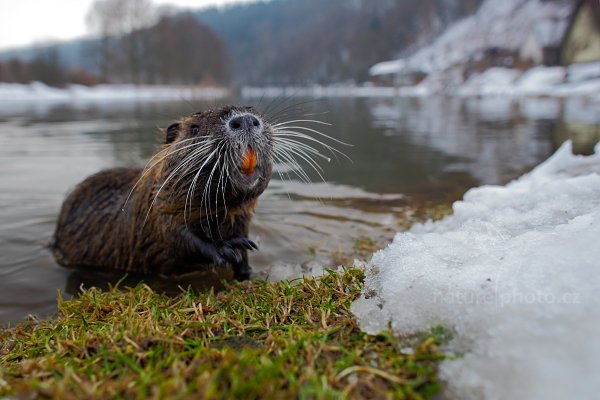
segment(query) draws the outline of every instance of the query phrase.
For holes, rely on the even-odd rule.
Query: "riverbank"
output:
[[[46,321],[33,320],[0,332],[0,396],[46,397],[67,399],[88,398],[308,398],[379,398],[390,396],[401,398],[429,398],[440,389],[436,372],[437,364],[446,357],[437,348],[448,339],[448,333],[440,328],[415,336],[399,338],[388,332],[371,335],[363,333],[349,310],[350,304],[358,297],[363,286],[363,271],[357,268],[338,272],[328,271],[323,277],[273,283],[258,281],[232,284],[217,294],[186,291],[175,297],[164,296],[141,284],[134,288],[107,290],[89,289],[73,300],[59,300],[59,313]]]
[[[565,67],[550,67],[538,66],[525,71],[502,67],[496,67],[477,73],[473,73],[466,81],[462,76],[451,71],[433,73],[422,81],[415,85],[387,86],[343,84],[322,86],[318,85],[302,87],[245,87],[240,91],[244,97],[286,98],[291,97],[325,98],[382,97],[409,97],[422,98],[434,96],[452,96],[462,98],[535,98],[546,97],[564,99],[584,99],[598,104],[600,100],[600,62],[580,64]]]
[[[221,99],[227,97],[230,93],[229,89],[222,87],[169,86],[121,84],[104,84],[91,87],[79,85],[69,85],[63,88],[50,87],[40,82],[35,82],[28,84],[0,83],[0,104],[5,101],[10,103],[53,102],[66,102],[70,103],[85,102],[151,102],[193,100],[206,100]]]
[[[28,103],[35,102],[85,102],[89,103],[133,101],[144,102],[195,100],[222,100],[239,92],[242,98],[273,98],[281,100],[292,98],[377,98],[451,96],[462,98],[536,98],[583,99],[596,105],[600,104],[600,61],[564,67],[560,66],[552,67],[537,66],[526,71],[503,67],[494,67],[484,71],[472,74],[465,80],[462,76],[451,71],[433,73],[418,84],[406,86],[379,86],[368,82],[363,84],[350,83],[321,85],[295,86],[243,86],[239,88],[215,87],[107,84],[90,87],[79,85],[72,85],[62,88],[51,87],[39,82],[27,84],[0,83],[0,101]]]

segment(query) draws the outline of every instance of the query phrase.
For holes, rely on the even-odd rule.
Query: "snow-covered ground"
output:
[[[227,89],[219,88],[168,86],[100,85],[93,87],[89,87],[78,85],[71,85],[63,89],[50,87],[40,82],[27,84],[0,83],[0,106],[4,103],[39,102],[83,102],[158,101],[223,98],[229,94]]]
[[[568,141],[551,158],[528,174],[504,186],[486,186],[470,190],[461,201],[454,203],[454,214],[438,222],[417,225],[407,232],[397,234],[392,244],[375,254],[367,269],[365,296],[355,302],[352,308],[365,331],[376,332],[387,329],[389,320],[397,334],[407,334],[441,324],[453,330],[455,335],[447,349],[460,357],[442,363],[440,371],[448,393],[456,398],[488,399],[539,398],[547,399],[596,398],[600,387],[600,290],[600,165],[600,145],[596,145],[596,154],[588,157],[571,155],[571,145]]]

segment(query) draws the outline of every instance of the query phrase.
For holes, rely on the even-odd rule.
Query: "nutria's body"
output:
[[[64,202],[59,218],[52,248],[58,262],[63,266],[96,269],[114,269],[150,273],[180,273],[212,265],[232,265],[236,279],[249,279],[250,269],[247,259],[247,250],[256,249],[256,245],[248,239],[248,229],[257,198],[267,186],[272,170],[273,132],[264,117],[251,108],[230,106],[191,115],[166,129],[166,147],[152,158],[147,168],[121,168],[102,171],[81,182]]]

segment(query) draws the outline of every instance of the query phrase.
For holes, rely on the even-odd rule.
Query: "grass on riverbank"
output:
[[[86,290],[77,298],[59,302],[59,315],[46,321],[32,321],[0,332],[0,395],[36,396],[66,399],[95,398],[329,398],[429,398],[439,390],[436,374],[437,365],[444,357],[436,347],[446,336],[442,330],[400,340],[387,332],[375,336],[362,333],[348,307],[362,289],[363,272],[357,268],[341,273],[330,272],[322,277],[275,283],[260,281],[233,283],[217,294],[187,291],[176,297],[168,297],[157,293],[142,283],[133,289]]]

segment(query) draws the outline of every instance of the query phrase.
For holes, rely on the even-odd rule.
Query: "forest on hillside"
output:
[[[324,84],[350,81],[359,82],[367,80],[369,67],[380,61],[394,58],[432,40],[454,21],[476,11],[482,0],[296,0],[275,0],[270,2],[251,3],[222,9],[215,8],[197,12],[198,18],[221,36],[229,49],[236,83],[260,85],[269,84]]]
[[[97,0],[88,14],[88,27],[97,39],[51,45],[0,55],[0,81],[22,83],[40,81],[53,86],[62,86],[68,83],[86,84],[111,83],[213,85],[242,84],[246,85],[325,84],[344,82],[362,82],[368,78],[368,70],[374,63],[399,56],[431,41],[452,22],[477,10],[482,0],[327,0],[278,0],[234,5],[181,13],[171,8],[158,8],[149,0]]]

